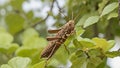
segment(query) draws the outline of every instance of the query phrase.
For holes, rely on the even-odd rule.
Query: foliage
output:
[[[6,14],[4,16],[0,15],[0,68],[44,68],[46,63],[45,59],[40,58],[40,54],[43,49],[48,43],[45,38],[47,34],[46,31],[47,30],[46,23],[50,16],[51,17],[55,20],[55,24],[51,25],[55,27],[60,27],[60,26],[65,24],[65,18],[70,18],[74,15],[73,19],[74,17],[76,23],[75,28],[76,32],[65,41],[64,43],[67,47],[70,52],[68,55],[66,49],[62,45],[48,62],[47,68],[65,67],[69,67],[65,65],[70,62],[71,64],[72,62],[71,68],[108,68],[110,67],[106,64],[107,58],[113,58],[117,56],[120,56],[120,52],[118,51],[112,51],[111,53],[110,49],[115,45],[115,41],[109,39],[114,39],[115,36],[120,36],[120,30],[118,20],[118,15],[117,11],[118,7],[118,3],[117,0],[97,0],[93,1],[89,0],[68,0],[63,7],[57,6],[62,11],[59,11],[59,13],[55,15],[53,11],[49,10],[48,15],[45,19],[43,17],[39,17],[39,18],[34,16],[34,11],[25,12],[22,8],[23,3],[25,2],[29,2],[29,0],[10,0],[10,2],[2,6],[0,6],[0,9],[2,9],[6,10]],[[62,13],[68,14],[67,15],[66,17],[62,17],[61,12],[65,10],[66,11]],[[56,0],[53,2],[52,0],[48,0],[47,3],[49,2],[50,3],[57,4]],[[6,7],[10,6],[11,5],[12,9],[12,10],[9,11]],[[47,0],[41,0],[42,3],[45,4]],[[104,38],[100,38],[100,34],[103,34]],[[42,14],[42,7],[40,11]],[[54,9],[54,7],[50,9]],[[73,15],[72,14],[73,11]]]

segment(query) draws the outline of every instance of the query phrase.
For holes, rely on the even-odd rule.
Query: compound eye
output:
[[[71,24],[68,25],[71,26]]]

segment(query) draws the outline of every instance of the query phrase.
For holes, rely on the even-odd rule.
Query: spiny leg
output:
[[[56,47],[56,46],[55,44],[51,52],[47,58],[45,64],[45,66],[43,67],[47,68],[48,61],[49,59],[52,55],[53,54]]]
[[[58,29],[54,30],[48,30],[48,33],[56,33],[60,31],[62,29]]]
[[[48,41],[57,40],[55,39],[60,39],[62,37],[48,37],[46,38]]]

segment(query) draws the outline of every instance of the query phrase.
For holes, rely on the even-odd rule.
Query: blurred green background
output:
[[[59,28],[65,24],[68,21],[73,18],[76,18],[75,22],[76,26],[77,27],[75,28],[80,27],[78,31],[82,34],[81,37],[84,38],[88,38],[90,39],[94,37],[98,37],[103,38],[107,40],[119,38],[120,34],[120,26],[118,14],[118,0],[59,0],[11,0],[0,0],[0,65],[5,64],[7,63],[12,65],[13,63],[13,68],[15,68],[14,66],[15,62],[21,62],[22,65],[22,60],[26,60],[25,65],[19,66],[18,64],[18,68],[25,68],[28,64],[28,68],[29,67],[33,65],[37,66],[41,66],[43,62],[44,63],[40,57],[41,50],[49,43],[46,39],[46,37],[50,34],[46,31],[49,29],[55,29]],[[63,66],[63,68],[68,68],[71,64],[67,58],[70,57],[65,53],[67,53],[63,46],[62,46],[54,57],[50,62],[51,62],[49,67],[54,68],[58,65]],[[21,56],[11,60],[10,59],[17,56]],[[42,61],[39,65],[34,65],[39,62]],[[2,68],[10,68],[10,67],[6,65],[6,66]],[[75,51],[75,50],[71,48],[70,51]],[[19,58],[21,57],[30,57],[28,58]],[[89,17],[92,17],[92,19],[88,20]],[[19,61],[20,60],[17,61],[17,59],[22,59]],[[85,24],[88,23],[91,22],[90,24]],[[118,49],[119,45],[117,48]],[[61,55],[66,55],[64,56]]]

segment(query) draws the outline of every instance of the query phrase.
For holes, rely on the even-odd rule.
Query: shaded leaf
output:
[[[69,49],[67,47],[68,50],[65,49],[64,44],[56,51],[56,52],[53,57],[60,63],[58,64],[63,63],[61,64],[66,64],[69,56],[68,51]],[[63,57],[63,55],[64,55],[64,56]],[[61,57],[60,58],[60,56],[61,56]]]
[[[120,56],[120,52],[118,51],[114,51],[110,52],[106,52],[106,56],[112,58],[119,56]]]
[[[83,47],[77,39],[73,40],[73,43],[76,48],[78,48],[82,49]]]
[[[26,0],[11,0],[10,3],[15,10],[19,10],[22,11],[22,3]]]
[[[108,67],[106,63],[107,62],[107,58],[105,57],[103,60],[96,68],[104,68]]]
[[[90,48],[95,46],[95,43],[91,40],[87,38],[86,38],[79,40],[80,44],[84,47],[82,48]]]
[[[72,54],[70,60],[72,63],[72,64],[71,68],[86,68],[86,64],[87,64],[86,60],[87,60],[86,56],[78,57],[77,58],[76,54]]]
[[[101,52],[99,48],[94,49],[88,50],[88,55],[91,57],[96,57],[104,55],[102,54],[101,53]]]
[[[6,21],[6,23],[8,27],[10,33],[13,34],[17,33],[18,32],[23,29],[24,23],[24,17],[23,19],[20,15],[14,14],[8,14],[5,19]]]
[[[88,63],[87,68],[96,68],[101,62],[102,64],[102,60],[98,57],[93,57],[89,58],[89,59]]]
[[[77,37],[81,37],[79,36],[83,34],[85,30],[80,27],[81,26],[76,26],[75,28]]]

